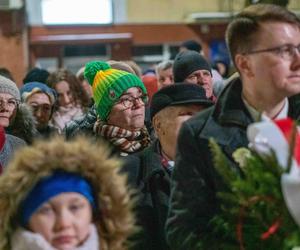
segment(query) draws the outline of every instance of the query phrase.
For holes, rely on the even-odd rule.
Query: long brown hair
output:
[[[55,85],[60,82],[62,81],[66,81],[69,85],[72,95],[76,104],[81,106],[85,108],[89,107],[91,103],[91,100],[83,88],[81,84],[75,75],[66,69],[59,69],[59,70],[50,74],[47,80],[47,84],[52,88],[55,89]]]

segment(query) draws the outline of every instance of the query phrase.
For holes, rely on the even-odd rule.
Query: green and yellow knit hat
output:
[[[132,87],[139,87],[145,95],[147,93],[146,88],[140,79],[135,75],[122,70],[112,69],[108,63],[101,61],[93,61],[88,63],[87,63],[85,67],[84,76],[92,87],[93,93],[93,97],[96,105],[97,113],[102,121],[106,121],[109,114],[113,106],[119,99],[124,92],[128,89]]]

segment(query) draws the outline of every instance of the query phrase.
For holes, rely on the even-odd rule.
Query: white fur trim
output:
[[[12,248],[12,250],[55,250],[40,234],[34,233],[24,229],[25,228],[18,228],[11,238]],[[100,250],[99,243],[99,239],[96,227],[93,225],[91,225],[91,229],[90,234],[88,238],[82,245],[75,249],[73,250]]]

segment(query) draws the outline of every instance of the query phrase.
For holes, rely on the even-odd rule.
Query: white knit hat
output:
[[[11,80],[5,77],[0,75],[0,93],[5,93],[10,94],[15,98],[18,100],[20,100],[20,93],[18,88],[16,84]]]

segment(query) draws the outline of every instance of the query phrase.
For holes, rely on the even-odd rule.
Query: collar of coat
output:
[[[213,113],[213,117],[218,120],[220,124],[224,125],[229,124],[235,124],[242,127],[246,128],[249,124],[254,122],[254,121],[244,103],[241,96],[242,90],[242,83],[239,77],[230,82],[222,92],[219,97],[214,108]],[[289,109],[288,116],[295,120],[299,119],[300,113],[300,94],[298,94],[289,98]]]
[[[159,147],[160,147],[159,143],[160,142],[156,139],[151,145],[142,152],[143,156],[142,163],[144,165],[143,170],[143,174],[145,182],[151,181],[150,180],[150,179],[157,175],[159,175],[168,179],[169,179],[169,176],[166,170],[163,166],[161,161],[161,157]]]

